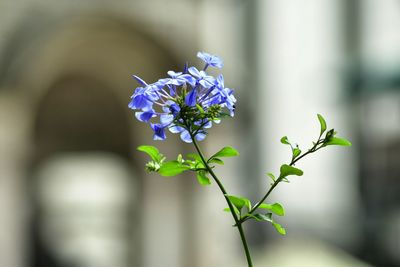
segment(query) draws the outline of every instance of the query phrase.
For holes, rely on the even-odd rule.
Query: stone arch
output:
[[[172,51],[167,50],[162,43],[134,26],[127,20],[117,19],[112,16],[92,15],[77,18],[71,21],[59,21],[59,26],[32,43],[31,53],[26,54],[24,60],[18,60],[24,64],[24,70],[19,79],[19,87],[24,90],[28,84],[29,91],[33,93],[34,100],[40,99],[40,95],[48,88],[55,78],[66,73],[83,73],[97,78],[101,77],[101,81],[118,87],[113,89],[118,95],[122,103],[126,104],[126,98],[131,92],[134,84],[130,78],[132,74],[139,74],[148,81],[152,81],[158,78],[160,74],[164,75],[167,70],[177,67],[177,60]]]
[[[176,68],[177,58],[159,42],[153,39],[125,20],[102,14],[94,14],[77,18],[70,21],[62,21],[45,35],[33,42],[29,53],[23,53],[24,59],[19,61],[24,63],[16,86],[31,117],[30,125],[33,138],[31,170],[32,172],[45,161],[60,153],[92,151],[98,150],[110,152],[131,160],[135,145],[149,141],[150,130],[138,125],[127,105],[136,83],[131,78],[132,73],[138,74],[148,81],[152,81],[166,74],[167,70]],[[179,200],[177,194],[169,194],[167,190],[178,190],[188,182],[169,181],[163,188],[167,197],[174,198],[172,202],[184,202]],[[172,214],[179,214],[182,207],[177,206],[172,208],[170,223],[180,222],[179,218],[174,219]],[[178,142],[175,146],[168,145],[167,153],[180,151]],[[182,259],[164,259],[164,261],[171,262],[171,266],[177,266]],[[140,192],[144,190],[149,195],[153,194],[151,186],[141,187]],[[138,163],[143,167],[144,160],[131,161],[133,166]],[[107,120],[103,120],[95,115],[110,116]],[[56,120],[61,118],[66,121],[70,120],[71,125]],[[93,140],[88,139],[97,133],[102,132]],[[191,246],[178,244],[177,246],[186,249]],[[83,128],[89,121],[93,122],[91,126]],[[106,142],[109,137],[114,142]],[[30,179],[31,186],[35,181]],[[75,103],[78,98],[81,103]],[[119,116],[113,117],[114,112]],[[139,170],[138,175],[143,175]],[[173,253],[179,255],[185,253]]]

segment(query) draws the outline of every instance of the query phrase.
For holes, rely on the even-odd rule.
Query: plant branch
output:
[[[220,190],[223,194],[228,205],[231,213],[239,232],[245,253],[247,261],[249,267],[253,266],[251,257],[249,249],[243,229],[241,220],[240,219],[235,212],[233,205],[229,199],[228,194],[223,185],[205,159],[195,139],[195,135],[189,131],[191,137],[194,145],[199,155],[207,170],[213,178],[214,180],[217,184]]]
[[[313,145],[313,147],[303,154],[299,156],[296,158],[292,158],[291,162],[290,162],[289,166],[293,166],[297,162],[305,156],[315,152],[324,146],[318,146],[325,142],[325,139],[321,139],[321,135],[320,135],[317,142]],[[248,213],[249,214],[253,214],[256,209],[265,201],[275,188],[283,179],[283,178],[285,178],[280,175],[271,186],[270,188],[260,201],[256,203]],[[245,221],[247,217],[245,216],[239,220],[241,221],[239,222],[243,222]]]

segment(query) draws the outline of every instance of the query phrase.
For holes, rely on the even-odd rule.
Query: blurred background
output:
[[[285,135],[305,150],[317,136],[319,129],[316,113],[322,113],[329,125],[354,143],[352,148],[332,147],[310,157],[296,165],[305,171],[305,176],[292,178],[290,184],[281,184],[271,198],[285,206],[287,215],[278,221],[287,228],[287,237],[282,237],[268,224],[249,223],[245,226],[256,266],[306,267],[400,266],[400,0],[317,0],[301,1],[279,0],[113,0],[52,1],[46,0],[0,0],[0,267],[165,267],[245,266],[240,240],[229,215],[221,211],[226,205],[216,186],[200,187],[192,175],[165,178],[143,172],[146,157],[135,150],[141,144],[157,145],[169,158],[194,149],[180,141],[178,136],[170,134],[166,142],[154,142],[149,126],[138,122],[127,105],[137,84],[130,76],[135,73],[150,83],[165,75],[168,70],[180,70],[186,61],[198,66],[197,51],[205,51],[224,58],[225,86],[234,89],[238,101],[235,117],[210,130],[210,136],[201,144],[208,155],[225,145],[234,145],[241,153],[241,157],[227,160],[225,166],[218,171],[231,194],[247,196],[256,202],[270,186],[266,172],[278,173],[280,164],[289,161],[290,151],[278,141]]]

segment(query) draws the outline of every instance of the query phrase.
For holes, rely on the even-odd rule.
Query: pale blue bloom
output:
[[[223,66],[223,61],[218,57],[214,55],[209,54],[205,52],[198,52],[197,55],[197,57],[203,60],[206,64],[204,70],[209,66],[217,67],[218,68],[222,68]]]
[[[168,71],[168,77],[159,79],[156,83],[148,84],[138,76],[133,76],[140,86],[136,88],[128,107],[136,111],[135,116],[140,121],[148,123],[154,132],[153,140],[166,140],[166,135],[165,130],[168,129],[173,133],[179,133],[182,140],[188,143],[192,142],[192,136],[199,141],[204,140],[207,134],[207,129],[212,128],[212,122],[219,123],[223,113],[222,109],[228,109],[230,116],[234,115],[235,104],[236,100],[231,89],[225,88],[222,74],[216,78],[207,74],[206,70],[208,66],[222,68],[222,60],[216,56],[204,52],[200,52],[196,55],[206,63],[204,69],[199,71],[196,67],[185,65],[183,72]],[[158,123],[152,123],[156,118],[160,119]]]

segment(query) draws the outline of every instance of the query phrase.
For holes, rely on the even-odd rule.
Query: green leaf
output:
[[[211,183],[210,179],[206,176],[206,171],[202,170],[198,171],[197,172],[197,179],[200,185],[204,186],[206,185],[210,185]]]
[[[241,199],[245,201],[245,206],[247,207],[248,211],[250,211],[252,206],[251,203],[251,201],[250,200],[246,198],[243,198]]]
[[[328,141],[325,143],[323,144],[326,146],[331,145],[348,146],[352,146],[351,142],[344,138],[334,137],[330,137]]]
[[[245,205],[249,211],[250,209],[251,211],[251,203],[249,199],[242,197],[235,196],[231,195],[226,195],[226,196],[235,207],[240,211]]]
[[[202,105],[196,104],[196,106],[202,115],[203,114],[205,113],[203,108],[200,106]]]
[[[266,214],[257,214],[253,215],[251,214],[247,214],[243,217],[249,217],[255,219],[255,220],[260,222],[262,221],[266,221],[271,223],[277,231],[279,233],[282,235],[284,235],[286,234],[286,230],[279,224],[275,222],[272,218],[272,213],[268,213]]]
[[[224,165],[224,163],[221,159],[217,158],[212,158],[207,162],[210,163],[214,163],[222,165]]]
[[[158,149],[156,147],[152,146],[144,145],[140,145],[142,146],[137,147],[137,151],[138,150],[145,153],[149,155],[153,161],[158,162],[160,162],[163,157],[162,154],[160,154]]]
[[[326,133],[325,140],[329,140],[337,133],[333,130],[335,129],[332,129],[330,130]]]
[[[273,180],[271,181],[275,182],[276,181],[276,177],[273,175],[275,174],[269,173],[266,174]]]
[[[160,163],[153,161],[149,161],[145,166],[145,170],[150,173],[151,172],[158,172],[161,166],[161,163]]]
[[[277,215],[282,216],[284,216],[285,212],[283,207],[282,205],[278,203],[270,204],[262,203],[258,208],[262,209],[266,209],[271,211]]]
[[[159,174],[163,176],[174,176],[179,174],[185,171],[190,169],[190,167],[186,165],[183,165],[176,160],[172,161],[169,161],[162,164],[159,170]]]
[[[272,217],[272,213],[269,213],[265,214],[256,214],[252,216],[249,216],[257,220],[258,221],[267,221],[272,223],[273,222]]]
[[[278,233],[280,233],[282,235],[286,235],[286,231],[285,228],[284,228],[279,224],[275,222],[272,222],[273,227],[274,226]]]
[[[187,154],[187,157],[190,158],[194,159],[196,161],[192,162],[191,167],[195,169],[198,168],[205,168],[205,166],[201,158],[198,154]]]
[[[325,120],[322,115],[318,114],[317,114],[319,122],[320,122],[320,127],[321,125],[320,130],[321,128],[320,133],[321,135],[326,131],[327,127],[326,121]]]
[[[179,154],[177,158],[177,161],[182,164],[183,162],[184,164],[184,160],[181,154]]]
[[[288,164],[283,164],[280,169],[280,177],[282,177],[282,178],[290,175],[294,175],[301,176],[303,175],[303,171],[299,169],[292,166],[286,165]]]
[[[228,146],[223,148],[212,156],[211,155],[210,159],[220,157],[229,157],[238,156],[239,154],[239,152],[235,149],[232,147]]]
[[[185,157],[191,158],[197,161],[201,161],[201,157],[197,154],[187,154],[187,156]]]
[[[301,150],[297,147],[295,148],[294,148],[292,152],[293,154],[293,158],[294,158],[298,157],[301,153]]]
[[[287,137],[288,136],[283,136],[280,140],[281,143],[283,144],[290,145],[290,143]]]

